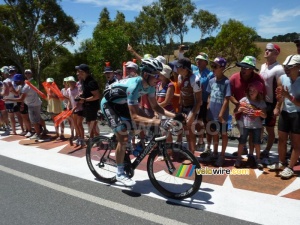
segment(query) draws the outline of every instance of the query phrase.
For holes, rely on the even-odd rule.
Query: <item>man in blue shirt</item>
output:
[[[214,77],[214,73],[207,68],[208,62],[208,56],[205,52],[200,52],[198,56],[195,58],[196,64],[196,65],[198,65],[193,67],[193,73],[198,76],[199,76],[201,84],[202,94],[202,103],[198,116],[198,122],[196,126],[196,129],[198,133],[199,131],[199,136],[197,146],[197,150],[200,151],[204,151],[201,155],[201,157],[205,157],[209,155],[210,151],[211,140],[211,136],[206,131],[207,144],[207,148],[204,152],[205,147],[204,138],[204,132],[203,132],[206,127],[207,121],[207,105],[209,93],[206,90],[210,79]]]

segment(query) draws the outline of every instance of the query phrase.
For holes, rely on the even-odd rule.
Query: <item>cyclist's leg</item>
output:
[[[122,105],[115,104],[109,103],[104,99],[101,102],[101,109],[105,117],[107,118],[109,125],[112,129],[116,136],[118,143],[116,149],[116,153],[117,175],[116,177],[117,181],[121,182],[122,183],[126,186],[131,186],[135,184],[135,182],[128,177],[125,173],[124,170],[124,158],[127,144],[128,140],[128,130],[132,129],[127,125],[126,127],[126,123],[124,123],[127,117],[127,120],[130,124],[130,119],[128,107],[126,104]],[[126,116],[126,117],[122,117],[123,115]]]

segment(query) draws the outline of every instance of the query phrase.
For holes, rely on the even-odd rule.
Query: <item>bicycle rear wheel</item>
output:
[[[103,136],[99,136],[89,140],[88,143],[86,151],[86,158],[88,166],[91,171],[96,178],[103,182],[108,183],[112,183],[116,182],[116,167],[115,148],[115,144],[114,140],[110,137]]]
[[[187,198],[195,194],[199,190],[202,180],[202,175],[196,175],[196,169],[200,169],[200,165],[196,157],[189,151],[179,144],[173,144],[172,147],[171,157],[166,156],[163,161],[159,161],[157,157],[161,156],[161,151],[157,150],[152,151],[148,158],[147,167],[148,174],[151,182],[156,189],[161,193],[166,196],[170,198],[177,199],[182,199]],[[191,161],[191,164],[186,165],[181,163],[186,159]],[[165,155],[167,153],[162,153]]]

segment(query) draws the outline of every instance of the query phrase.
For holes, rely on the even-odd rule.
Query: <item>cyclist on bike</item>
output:
[[[139,104],[138,100],[140,96],[147,94],[150,103],[153,110],[158,113],[174,119],[175,114],[168,111],[158,105],[155,95],[155,88],[159,80],[159,72],[163,70],[162,63],[155,59],[146,59],[142,61],[140,69],[141,73],[141,76],[121,80],[110,85],[104,92],[104,96],[100,104],[102,111],[109,122],[109,125],[116,135],[118,143],[116,149],[117,174],[116,179],[126,186],[132,186],[136,183],[124,173],[124,164],[123,164],[128,138],[128,131],[135,128],[131,125],[134,123],[139,125],[151,125],[160,126],[162,120],[154,118],[148,118],[139,108]]]

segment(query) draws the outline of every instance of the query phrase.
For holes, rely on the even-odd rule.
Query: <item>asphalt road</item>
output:
[[[53,225],[60,224],[155,224],[252,224],[248,222],[178,204],[171,200],[162,200],[144,196],[127,190],[123,190],[105,185],[82,179],[46,169],[1,156],[0,157],[0,224],[6,225],[23,224],[49,224]],[[76,164],[74,168],[76,171]]]

